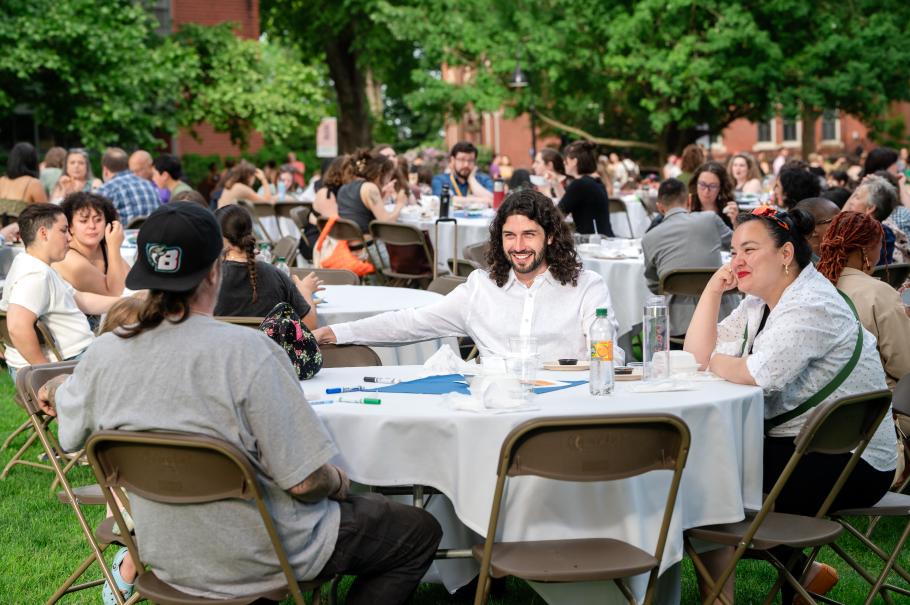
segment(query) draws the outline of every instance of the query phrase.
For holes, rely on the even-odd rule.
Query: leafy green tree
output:
[[[269,140],[281,142],[306,130],[314,133],[317,119],[325,112],[324,73],[319,68],[303,64],[299,57],[273,43],[239,39],[231,34],[231,24],[209,28],[189,26],[173,37],[155,34],[156,21],[138,3],[127,0],[5,0],[6,15],[0,24],[0,116],[21,105],[33,110],[38,121],[58,134],[59,144],[102,148],[109,145],[157,147],[161,138],[205,120],[229,135],[234,142],[244,146],[252,130],[258,130]]]

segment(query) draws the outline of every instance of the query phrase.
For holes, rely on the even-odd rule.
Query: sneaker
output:
[[[111,571],[114,580],[121,594],[124,601],[128,600],[131,596],[133,592],[133,584],[127,583],[120,574],[120,567],[124,559],[128,554],[128,548],[122,547],[117,553],[112,564]],[[102,599],[104,605],[118,605],[117,601],[109,584],[106,581],[102,590]]]

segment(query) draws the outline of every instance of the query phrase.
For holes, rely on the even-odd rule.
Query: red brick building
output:
[[[205,25],[214,25],[226,22],[237,23],[237,35],[250,39],[258,39],[260,34],[259,0],[156,0],[154,11],[161,25],[160,32],[167,33],[179,30],[181,25],[189,23]],[[185,130],[171,139],[172,151],[179,154],[193,153],[198,154],[239,155],[240,149],[231,143],[228,134],[218,133],[208,124],[201,124],[195,128],[199,141]],[[260,133],[253,132],[251,136],[248,150],[255,152],[264,145]]]

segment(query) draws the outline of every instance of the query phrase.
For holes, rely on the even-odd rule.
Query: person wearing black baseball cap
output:
[[[328,461],[339,452],[306,399],[286,352],[261,332],[212,318],[221,282],[222,235],[212,212],[192,203],[174,202],[154,211],[139,230],[137,259],[125,282],[129,288],[150,290],[136,323],[97,337],[71,376],[44,386],[38,394],[43,410],[58,417],[60,444],[69,451],[80,448],[92,432],[103,429],[193,432],[224,439],[248,454],[298,580],[363,572],[348,592],[347,604],[385,603],[391,605],[405,602],[431,563],[442,533],[438,523],[425,511],[372,495],[350,494],[346,473]],[[282,587],[285,578],[274,557],[268,535],[247,530],[260,523],[255,503],[242,501],[210,503],[204,509],[152,502],[131,496],[132,513],[144,563],[179,590],[197,596],[223,595],[236,596]],[[112,576],[123,595],[130,595],[136,568],[125,550],[115,556]],[[105,586],[105,602],[114,602],[111,587]]]

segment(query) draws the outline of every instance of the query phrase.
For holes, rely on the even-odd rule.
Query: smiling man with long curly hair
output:
[[[506,356],[509,352],[509,337],[536,336],[542,359],[587,358],[586,335],[594,319],[597,308],[608,308],[613,319],[610,295],[602,278],[596,273],[583,269],[574,248],[571,234],[559,211],[548,197],[536,191],[523,189],[513,193],[503,202],[490,226],[489,271],[476,270],[446,297],[430,305],[383,314],[366,319],[320,328],[314,332],[320,342],[391,344],[420,341],[449,336],[470,336],[483,356]],[[616,349],[617,361],[622,362],[622,350]]]

